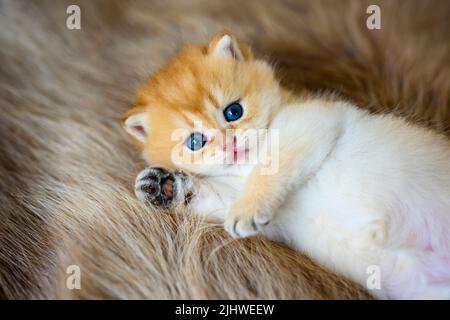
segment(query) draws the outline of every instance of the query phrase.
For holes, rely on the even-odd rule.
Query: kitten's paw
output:
[[[168,208],[185,200],[186,191],[190,186],[190,181],[189,176],[181,172],[171,172],[163,168],[157,167],[152,167],[145,169],[138,174],[135,184],[135,193],[137,198],[149,205],[165,208]]]
[[[229,213],[225,221],[224,226],[225,230],[232,236],[235,238],[240,238],[249,237],[258,234],[263,228],[265,226],[269,224],[273,216],[273,215],[267,212],[260,211],[256,211],[256,213],[252,213],[251,214],[252,210],[248,210],[244,207],[240,208],[238,207],[232,209]]]

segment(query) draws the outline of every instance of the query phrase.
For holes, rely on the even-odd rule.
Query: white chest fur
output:
[[[275,240],[280,240],[295,248],[304,252],[324,265],[345,275],[365,286],[369,270],[373,265],[381,270],[381,287],[372,293],[376,296],[384,298],[450,298],[450,143],[438,135],[390,116],[372,116],[346,104],[342,104],[339,111],[344,114],[341,135],[332,152],[308,180],[294,188],[279,209],[275,218],[263,231],[266,236]],[[224,219],[228,209],[244,187],[246,177],[216,177],[199,184],[199,199],[195,205],[198,212]],[[290,114],[287,118],[302,122],[302,115]],[[296,139],[281,136],[292,143]],[[307,121],[295,125],[308,126]],[[319,142],[317,148],[323,148]]]

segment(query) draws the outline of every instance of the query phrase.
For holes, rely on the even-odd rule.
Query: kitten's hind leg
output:
[[[172,172],[160,167],[150,167],[141,171],[136,178],[135,187],[135,193],[138,199],[150,206],[156,207],[169,208],[188,202],[191,194],[192,182],[191,177],[180,171],[174,171]]]

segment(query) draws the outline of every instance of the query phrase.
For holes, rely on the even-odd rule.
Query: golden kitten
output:
[[[367,270],[380,269],[380,284],[375,286],[372,293],[381,298],[450,298],[450,142],[442,136],[391,116],[370,115],[350,103],[312,96],[295,96],[281,88],[270,65],[263,61],[254,59],[249,47],[240,43],[230,33],[222,32],[216,35],[207,46],[189,46],[151,78],[140,91],[136,105],[122,117],[122,125],[143,150],[144,158],[155,166],[143,170],[136,179],[136,195],[150,205],[166,207],[185,204],[195,213],[223,221],[226,230],[234,237],[245,237],[260,233],[272,239],[284,242],[363,285],[367,282]]]

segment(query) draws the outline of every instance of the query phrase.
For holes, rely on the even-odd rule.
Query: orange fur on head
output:
[[[122,126],[138,141],[143,150],[145,159],[149,162],[171,168],[177,167],[191,172],[208,174],[207,170],[217,172],[222,166],[209,166],[201,168],[195,165],[202,159],[209,159],[222,156],[225,131],[229,129],[267,128],[274,111],[280,104],[281,92],[271,67],[265,62],[254,59],[250,47],[240,43],[229,33],[224,31],[216,34],[207,46],[188,46],[151,77],[139,91],[135,107],[121,117]],[[185,143],[190,134],[199,129],[209,138],[205,147],[196,151],[187,150]],[[239,121],[228,123],[223,117],[223,110],[230,104],[237,101],[241,103],[245,113]],[[180,164],[173,161],[173,154],[189,153],[190,158]],[[203,129],[197,128],[199,123]],[[141,133],[145,131],[145,138]]]

